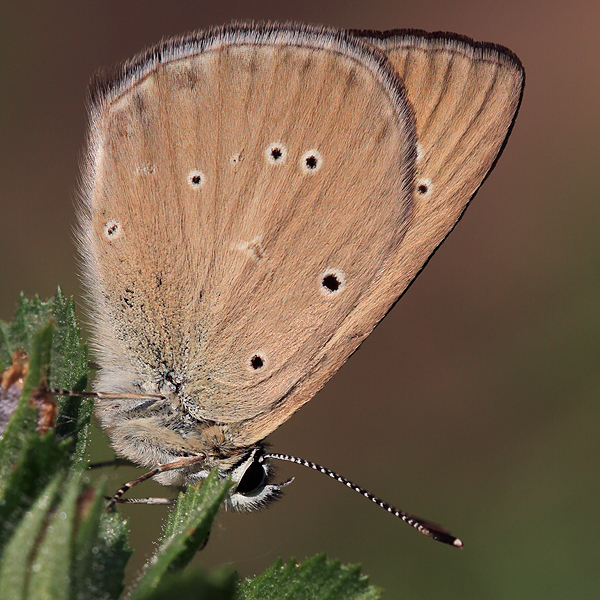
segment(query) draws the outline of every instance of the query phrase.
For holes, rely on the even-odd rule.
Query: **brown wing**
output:
[[[376,300],[380,310],[366,312],[397,254],[409,220],[415,156],[414,119],[401,84],[380,53],[342,34],[312,28],[240,26],[170,43],[133,63],[119,80],[102,93],[94,108],[86,212],[82,219],[82,239],[88,283],[97,301],[95,341],[102,369],[98,386],[105,391],[175,391],[187,410],[197,418],[234,423],[260,415],[274,415],[267,428],[272,431],[285,417],[273,413],[276,406],[287,406],[287,415],[313,395],[375,325],[395,297]],[[264,437],[259,419],[247,435]],[[357,322],[358,313],[369,317]]]
[[[402,243],[377,280],[321,350],[318,368],[306,374],[273,413],[258,416],[251,424],[258,440],[286,419],[321,387],[360,344],[406,289],[438,246],[452,229],[497,159],[509,134],[520,104],[524,82],[524,73],[521,63],[513,53],[499,46],[479,43],[451,34],[431,34],[407,31],[403,32],[353,32],[385,52],[404,84],[415,113],[418,148],[413,215]]]

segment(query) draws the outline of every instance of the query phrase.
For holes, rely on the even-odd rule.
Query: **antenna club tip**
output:
[[[460,539],[456,538],[453,542],[453,546],[461,549],[464,547],[463,544],[463,543]]]

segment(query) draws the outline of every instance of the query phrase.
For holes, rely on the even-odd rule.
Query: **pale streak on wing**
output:
[[[356,32],[384,51],[404,83],[415,113],[419,158],[417,162],[415,183],[431,181],[429,193],[422,197],[415,193],[413,216],[402,243],[377,282],[322,350],[318,366],[304,377],[271,413],[257,416],[251,423],[243,423],[240,428],[246,436],[251,426],[257,440],[262,438],[304,403],[324,384],[359,345],[407,288],[439,245],[452,229],[493,166],[509,134],[520,104],[524,82],[524,71],[518,59],[508,50],[489,44],[478,44],[458,36],[402,32],[392,35],[377,36]]]

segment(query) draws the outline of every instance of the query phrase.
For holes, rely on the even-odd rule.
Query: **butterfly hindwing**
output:
[[[412,217],[403,240],[377,280],[321,350],[319,366],[302,377],[293,390],[271,415],[258,415],[253,424],[257,440],[275,428],[272,424],[284,421],[332,376],[372,330],[404,292],[455,225],[498,158],[509,135],[520,105],[524,83],[524,70],[518,58],[505,48],[446,33],[432,34],[417,31],[369,32],[355,31],[355,35],[384,51],[403,84],[414,111],[416,123],[417,147]]]

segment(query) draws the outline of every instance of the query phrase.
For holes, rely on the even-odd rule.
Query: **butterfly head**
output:
[[[227,507],[240,512],[258,510],[264,508],[282,496],[282,488],[292,483],[293,477],[281,483],[273,483],[275,472],[274,466],[265,460],[265,451],[261,444],[250,449],[226,474],[231,476],[231,480],[234,484],[227,501]]]

